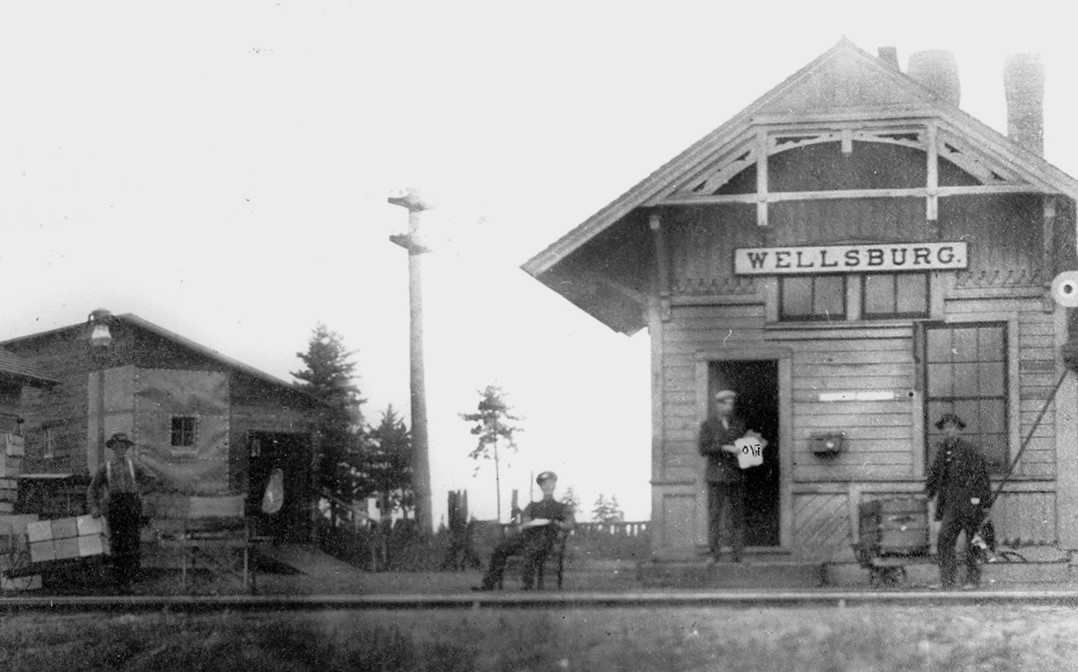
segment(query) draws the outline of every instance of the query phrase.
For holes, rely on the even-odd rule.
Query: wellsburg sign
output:
[[[735,273],[741,275],[768,275],[791,274],[949,270],[963,269],[967,267],[967,242],[955,242],[785,247],[735,248]]]

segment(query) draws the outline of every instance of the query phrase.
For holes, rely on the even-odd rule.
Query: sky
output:
[[[437,207],[422,216],[432,253],[423,257],[426,369],[435,521],[444,515],[447,490],[467,488],[474,516],[494,518],[494,471],[467,458],[474,439],[459,414],[473,410],[485,385],[502,385],[524,429],[503,473],[503,516],[514,488],[528,501],[532,474],[552,468],[589,510],[599,494],[617,497],[630,521],[650,518],[651,409],[648,336],[616,334],[522,272],[520,265],[845,36],[867,51],[895,45],[902,68],[915,49],[944,48],[954,51],[961,71],[961,107],[995,128],[1005,130],[1001,61],[1008,52],[1039,51],[1046,64],[1046,159],[1078,176],[1078,131],[1074,124],[1078,46],[1065,3],[659,2],[246,2],[3,3],[0,19],[0,340],[81,322],[96,307],[134,314],[288,381],[301,364],[296,357],[319,322],[336,331],[354,352],[367,418],[375,423],[389,403],[406,414],[409,401],[407,254],[387,238],[407,229],[407,212],[385,200],[403,188],[416,188]]]

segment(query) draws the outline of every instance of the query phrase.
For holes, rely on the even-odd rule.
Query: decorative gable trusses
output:
[[[767,225],[767,203],[783,201],[883,197],[925,197],[927,220],[937,219],[938,198],[959,195],[1001,193],[1057,193],[1055,189],[1000,157],[978,149],[958,132],[934,119],[911,120],[851,121],[843,123],[775,125],[751,128],[721,151],[716,159],[672,186],[658,193],[646,203],[650,206],[718,203],[757,203],[758,225]],[[851,189],[799,192],[770,191],[767,178],[767,158],[782,152],[823,143],[837,143],[845,155],[853,154],[856,143],[877,143],[898,145],[924,151],[926,158],[926,182],[922,187],[902,188]],[[948,161],[972,177],[979,184],[959,186],[942,186],[938,184],[940,158]],[[752,167],[756,168],[755,189],[724,190],[736,176]]]
[[[606,229],[617,224],[636,208],[666,205],[734,202],[756,204],[758,224],[767,226],[769,203],[785,200],[901,196],[924,197],[926,202],[926,220],[936,221],[939,198],[964,194],[1036,192],[1078,197],[1078,181],[965,112],[883,60],[843,40],[643,180],[524,264],[523,268],[535,277],[541,276]],[[924,186],[885,189],[839,190],[791,193],[770,191],[767,177],[768,157],[798,147],[837,141],[845,152],[856,152],[858,142],[893,143],[924,150],[927,170]],[[974,178],[975,185],[939,185],[939,162],[942,157]],[[723,187],[755,165],[755,181],[740,180],[736,189]]]

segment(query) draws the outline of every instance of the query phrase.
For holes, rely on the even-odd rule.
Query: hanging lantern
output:
[[[109,328],[109,324],[112,320],[112,316],[111,312],[105,309],[96,309],[89,314],[88,322],[92,328],[90,339],[91,345],[95,348],[106,348],[111,345],[113,339]]]

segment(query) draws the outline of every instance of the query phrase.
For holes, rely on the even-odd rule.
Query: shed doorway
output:
[[[778,362],[774,360],[727,360],[709,362],[709,400],[721,389],[732,389],[739,393],[734,413],[743,420],[748,428],[758,431],[767,441],[763,464],[746,470],[745,543],[748,547],[769,547],[780,546],[780,443]]]
[[[311,456],[308,438],[305,434],[253,431],[248,433],[249,485],[246,507],[248,517],[255,520],[258,534],[272,536],[283,542],[302,542],[308,539],[309,526],[307,501],[309,497],[308,485]],[[269,515],[262,513],[262,498],[274,468],[280,468],[283,473],[284,494],[281,509],[276,513]]]

